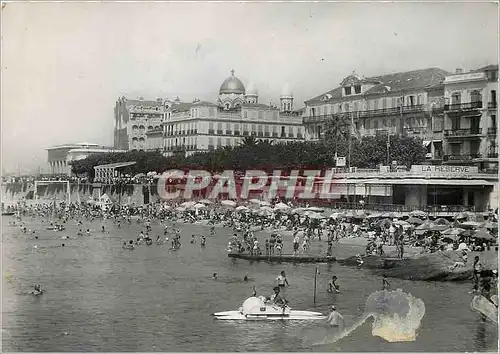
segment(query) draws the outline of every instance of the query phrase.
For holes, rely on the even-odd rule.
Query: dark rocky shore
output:
[[[375,256],[363,256],[363,268],[372,270],[379,275],[385,274],[389,277],[410,280],[433,281],[464,281],[472,279],[472,265],[475,255],[479,256],[485,270],[493,270],[498,268],[498,253],[495,251],[488,251],[479,253],[473,252],[469,254],[467,265],[464,267],[451,268],[459,258],[459,253],[455,251],[448,251],[415,255],[403,259]],[[358,266],[357,258],[355,256],[340,260],[336,260],[339,264],[347,266]]]

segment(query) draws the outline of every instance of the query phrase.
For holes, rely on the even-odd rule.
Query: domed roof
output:
[[[288,83],[286,83],[283,88],[281,93],[281,97],[293,97],[293,94],[290,88]]]
[[[258,91],[254,84],[251,82],[248,86],[246,90],[246,95],[249,96],[258,96]]]
[[[231,71],[231,76],[226,79],[225,79],[220,88],[219,93],[220,94],[224,94],[222,93],[229,94],[233,93],[238,94],[245,94],[245,88],[242,82],[238,78],[234,76],[234,70]]]

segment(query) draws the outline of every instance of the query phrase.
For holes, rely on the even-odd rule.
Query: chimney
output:
[[[456,72],[454,73],[459,74],[463,74],[463,69],[459,68],[456,68]]]

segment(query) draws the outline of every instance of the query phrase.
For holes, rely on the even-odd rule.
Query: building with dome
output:
[[[248,90],[241,80],[235,76],[235,71],[231,70],[231,75],[222,82],[216,102],[212,103],[195,99],[191,102],[174,101],[170,107],[166,110],[163,125],[165,154],[183,153],[188,155],[200,151],[206,151],[226,146],[236,146],[242,142],[245,137],[254,137],[258,139],[280,142],[304,140],[304,129],[302,125],[302,112],[293,110],[293,94],[286,84],[280,97],[280,105],[267,105],[259,102],[258,89],[252,84],[248,85]],[[146,146],[158,146],[157,140],[156,143],[146,143]],[[152,132],[150,136],[156,136]]]

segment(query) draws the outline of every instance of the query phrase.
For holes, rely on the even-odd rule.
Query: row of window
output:
[[[463,96],[461,91],[456,91],[451,93],[451,101],[450,98],[445,98],[446,105],[451,103],[453,105],[462,103],[462,98],[464,98],[464,102],[467,102],[467,98],[468,97],[461,97]],[[469,96],[469,102],[482,102],[483,98],[482,97],[482,92],[479,90],[472,90]],[[491,90],[490,93],[489,102],[495,103],[497,102],[496,91],[497,90]]]
[[[215,148],[227,146],[234,146],[234,147],[238,146],[244,140],[241,138],[225,138],[217,137],[219,138],[209,137],[208,140],[208,148]],[[173,147],[186,146],[198,147],[198,137],[187,137],[185,138],[167,139],[165,145],[166,149],[169,150]]]
[[[365,101],[356,101],[333,104],[309,108],[309,115],[312,116],[333,114],[345,112],[351,112],[369,110],[374,110],[392,108],[399,108],[403,103],[403,106],[416,106],[424,104],[424,95],[421,94],[402,97],[383,98]]]
[[[303,126],[284,126],[260,124],[242,123],[235,123],[209,122],[208,127],[208,134],[229,135],[240,135],[240,132],[244,134],[246,132],[250,134],[253,133],[256,135],[266,136],[287,134],[292,135],[303,135]],[[189,123],[180,123],[167,126],[166,133],[168,135],[194,134],[199,131],[198,123],[193,122]]]
[[[146,129],[146,127],[143,125],[133,125],[132,127],[132,131],[134,132],[141,131],[145,131]],[[159,125],[154,126],[150,125],[147,128],[147,129],[148,131],[161,129],[161,126]]]

